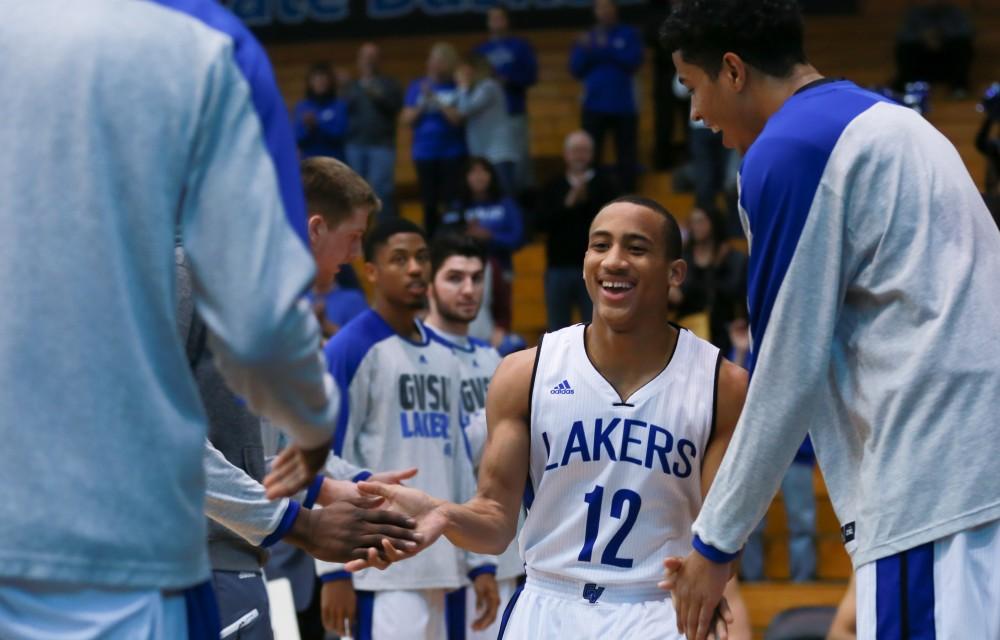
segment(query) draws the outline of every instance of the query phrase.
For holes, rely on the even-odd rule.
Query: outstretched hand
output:
[[[391,563],[410,557],[434,543],[444,531],[447,522],[443,509],[444,502],[436,499],[419,490],[399,485],[390,485],[379,482],[362,481],[358,483],[359,490],[364,494],[381,498],[385,500],[383,508],[410,518],[416,525],[416,532],[419,538],[415,548],[400,550],[384,541],[381,554],[376,553],[376,549],[369,549],[366,558],[351,561],[344,567],[348,571],[355,572],[369,567],[382,568],[377,561],[379,555]]]
[[[290,543],[301,548],[315,558],[330,562],[345,562],[359,559],[372,560],[372,565],[384,569],[393,559],[380,556],[379,550],[392,549],[395,555],[396,550],[415,551],[419,546],[421,536],[415,530],[416,523],[403,514],[380,509],[384,500],[377,497],[363,496],[356,499],[337,501],[326,507],[314,509],[301,509],[291,531],[286,538]]]
[[[726,628],[735,621],[726,601],[722,597],[725,587],[734,570],[734,563],[716,563],[706,558],[697,551],[692,551],[686,558],[668,557],[664,562],[665,578],[658,586],[671,592],[671,599],[675,609],[678,632],[684,634],[690,640],[707,640],[709,634],[714,628],[720,638],[728,637]]]
[[[364,498],[370,501],[375,500],[380,504],[384,502],[383,498],[361,493],[355,482],[346,480],[337,480],[328,477],[324,479],[316,499],[316,504],[325,507],[342,500],[357,500]],[[408,469],[388,471],[374,474],[370,476],[370,480],[391,484],[401,484],[403,480],[409,479],[417,475],[417,468],[408,468]]]
[[[285,448],[274,460],[271,471],[265,478],[263,484],[266,491],[266,497],[270,500],[291,497],[307,487],[313,480],[323,467],[330,452],[330,440],[319,446],[307,450],[296,444],[292,444]]]
[[[393,485],[401,485],[403,481],[413,478],[418,472],[418,468],[412,467],[407,469],[395,470],[380,472],[372,474],[367,481],[372,482],[378,482]]]

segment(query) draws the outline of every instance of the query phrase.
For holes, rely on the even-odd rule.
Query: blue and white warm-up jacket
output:
[[[0,82],[17,90],[0,107],[0,350],[0,466],[7,481],[0,488],[0,582],[35,580],[130,589],[182,590],[209,577],[204,525],[205,475],[202,466],[207,421],[178,330],[175,240],[179,229],[191,268],[193,303],[210,330],[209,343],[217,369],[253,410],[278,422],[303,446],[318,446],[329,439],[337,402],[319,350],[319,327],[302,295],[311,285],[316,267],[304,244],[304,206],[288,121],[265,55],[243,25],[216,2],[187,0],[155,2],[39,0],[6,5],[0,35],[6,55],[0,55]]]
[[[438,498],[462,503],[475,496],[476,486],[469,446],[462,425],[461,390],[462,372],[456,354],[421,323],[417,323],[421,338],[415,341],[397,334],[375,310],[368,310],[345,325],[325,346],[330,371],[341,390],[341,404],[333,444],[333,453],[356,465],[376,472],[417,466],[419,474],[405,483]],[[371,569],[354,574],[354,586],[365,591],[457,588],[468,583],[467,575],[485,571],[495,572],[496,560],[490,556],[481,556],[460,550],[443,537],[415,557],[381,571]],[[317,570],[324,581],[350,577],[337,564],[317,562]]]
[[[739,549],[763,514],[808,430],[855,566],[1000,518],[1000,475],[994,470],[1000,446],[996,428],[1000,393],[1000,237],[961,158],[946,138],[918,114],[844,81],[819,81],[794,94],[770,120],[746,154],[740,174],[740,209],[750,246],[748,297],[752,340],[751,381],[743,414],[730,447],[694,527],[698,547],[720,560]]]

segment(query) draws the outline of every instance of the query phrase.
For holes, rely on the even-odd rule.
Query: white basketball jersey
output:
[[[701,462],[713,427],[718,369],[721,362],[718,348],[681,329],[671,361],[655,378],[624,400],[591,363],[584,346],[585,325],[575,325],[544,336],[539,346],[531,388],[530,420],[531,442],[529,484],[526,499],[528,515],[519,540],[529,574],[540,572],[558,577],[610,585],[655,583],[662,578],[662,560],[669,555],[685,556],[691,549],[691,526],[701,506]]]

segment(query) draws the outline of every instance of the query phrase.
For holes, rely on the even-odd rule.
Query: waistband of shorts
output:
[[[607,603],[635,603],[666,600],[670,597],[669,593],[657,587],[655,583],[609,584],[576,580],[528,569],[524,590],[528,592],[534,592],[576,602]]]

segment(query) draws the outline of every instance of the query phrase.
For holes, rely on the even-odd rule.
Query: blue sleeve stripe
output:
[[[844,130],[855,118],[881,99],[849,82],[841,81],[828,83],[793,96],[768,122],[762,134],[747,152],[740,174],[740,204],[747,216],[751,239],[751,249],[748,265],[748,302],[750,325],[754,348],[746,364],[752,375],[757,355],[761,350],[768,322],[785,275],[798,246],[800,237],[831,153]]]
[[[269,60],[263,48],[242,22],[219,3],[211,0],[153,0],[159,4],[188,15],[213,29],[230,37],[233,42],[234,60],[250,87],[252,103],[260,121],[264,142],[273,161],[287,220],[307,247],[306,209],[299,171],[298,153],[286,107],[277,86]]]
[[[351,579],[352,575],[351,573],[345,570],[341,570],[321,575],[319,578],[321,582],[326,583],[335,581]]]
[[[496,576],[497,569],[496,565],[490,564],[486,564],[471,570],[468,573],[468,579],[473,580],[480,575],[487,574]]]
[[[321,475],[315,478],[308,488],[302,505],[306,508],[311,509],[314,505],[324,481],[324,477]]]
[[[260,546],[266,548],[271,546],[282,539],[291,529],[295,522],[300,512],[300,504],[294,500],[290,500],[283,516],[277,528],[261,542]]]
[[[695,534],[692,543],[693,548],[703,556],[715,563],[724,564],[732,561],[739,557],[739,552],[733,553],[727,553],[716,548],[704,542]]]
[[[373,347],[381,341],[396,334],[374,310],[368,309],[349,323],[328,342],[324,348],[329,372],[338,386],[340,394],[340,405],[332,445],[333,452],[342,458],[351,409],[349,400],[351,384],[365,357]]]
[[[373,475],[371,471],[365,470],[359,473],[352,478],[352,482],[358,482],[367,480]]]

